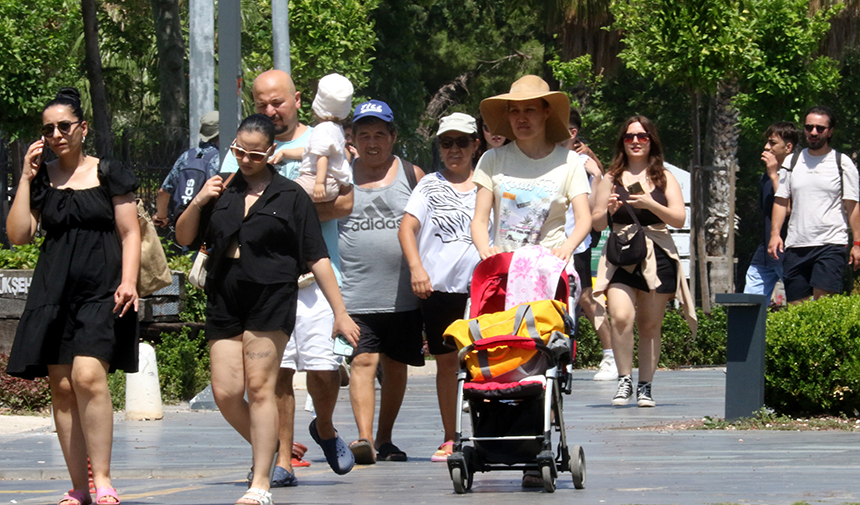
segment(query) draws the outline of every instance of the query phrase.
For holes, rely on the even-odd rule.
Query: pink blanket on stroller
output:
[[[505,311],[520,304],[554,298],[558,284],[557,280],[567,266],[567,274],[575,279],[575,286],[571,287],[574,302],[578,301],[581,291],[579,278],[571,261],[566,265],[562,259],[552,255],[548,249],[538,245],[532,245],[519,248],[513,254],[508,274],[505,302]]]

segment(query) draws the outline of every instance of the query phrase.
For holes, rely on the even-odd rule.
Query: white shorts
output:
[[[333,312],[318,285],[315,281],[309,286],[298,290],[298,301],[295,328],[286,346],[281,363],[281,368],[287,368],[299,371],[311,370],[316,371],[336,371],[339,366],[339,361],[333,351],[332,331],[334,320]]]

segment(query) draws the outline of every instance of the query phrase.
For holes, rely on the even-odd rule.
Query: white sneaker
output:
[[[615,361],[614,356],[604,356],[598,367],[598,371],[593,378],[594,381],[613,381],[618,379],[618,373]]]

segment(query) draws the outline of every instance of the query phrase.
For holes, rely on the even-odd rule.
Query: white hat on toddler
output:
[[[349,79],[337,73],[333,73],[325,76],[320,79],[316,95],[313,102],[312,107],[314,114],[321,119],[330,118],[343,119],[347,117],[351,111],[352,105],[351,105],[354,89]]]

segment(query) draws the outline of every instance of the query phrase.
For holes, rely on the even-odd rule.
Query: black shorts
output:
[[[783,266],[785,288],[787,301],[791,302],[810,297],[813,293],[813,287],[835,293],[841,293],[843,289],[843,275],[848,259],[848,247],[841,245],[823,245],[819,246],[786,248]]]
[[[206,312],[205,335],[208,340],[226,339],[235,337],[246,331],[282,331],[288,335],[292,333],[295,324],[298,294],[296,283],[261,284],[242,280],[242,266],[236,261],[227,261],[222,271],[221,280],[218,285],[206,290],[208,298]]]
[[[422,333],[423,325],[420,308],[411,311],[388,313],[358,314],[351,314],[352,319],[358,326],[360,330],[360,338],[353,357],[363,353],[381,353],[398,362],[414,366],[423,366],[424,362]]]
[[[450,347],[445,344],[443,338],[444,333],[448,326],[455,321],[466,317],[465,310],[468,301],[469,295],[464,293],[451,293],[434,291],[427,299],[421,299],[421,310],[424,322],[425,333],[429,351],[433,355],[439,355],[457,351],[456,347]]]
[[[655,258],[657,265],[657,277],[661,283],[656,289],[656,293],[665,294],[675,293],[677,288],[677,263],[661,248],[655,245],[654,248]],[[617,283],[626,285],[635,289],[647,292],[650,291],[646,281],[641,271],[641,264],[631,273],[621,267],[617,268],[609,284]]]
[[[586,251],[574,255],[574,268],[580,278],[581,288],[584,289],[593,287],[591,263],[592,257],[592,248],[588,248]]]

